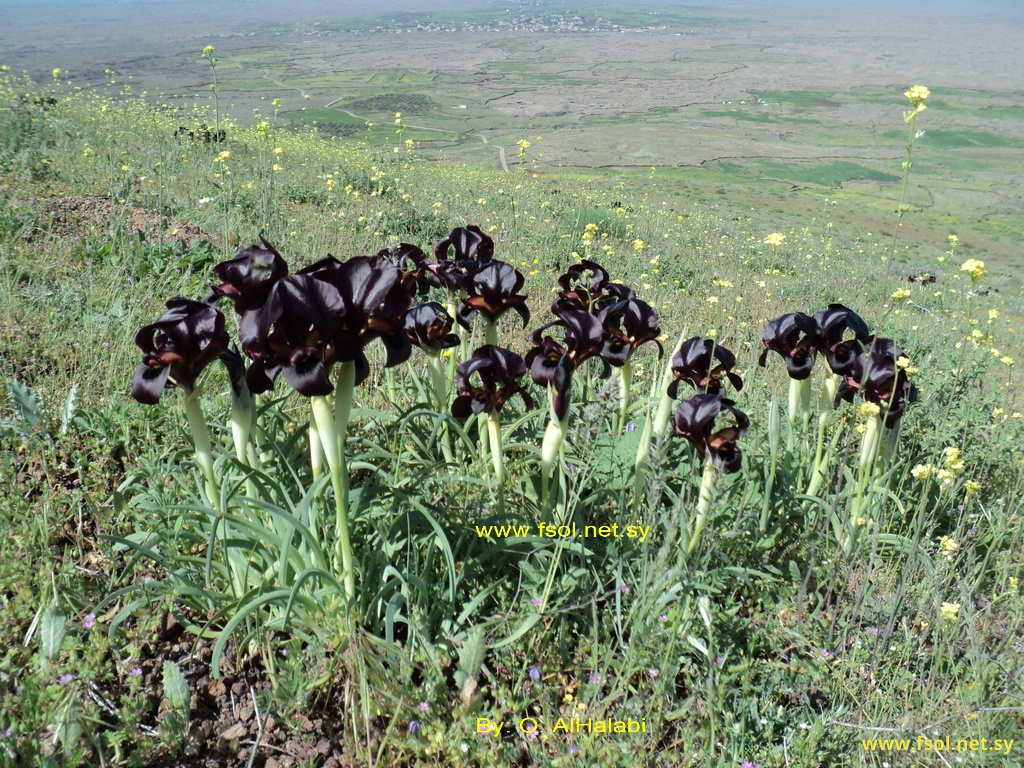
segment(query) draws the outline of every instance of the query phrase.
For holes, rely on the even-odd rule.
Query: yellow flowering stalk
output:
[[[961,271],[970,276],[973,284],[980,282],[982,276],[986,274],[985,265],[983,261],[971,258],[964,262],[961,266]]]
[[[959,604],[947,602],[943,602],[940,611],[943,620],[950,622],[956,621],[960,608]]]
[[[947,536],[941,536],[939,539],[939,551],[949,560],[958,549],[958,545],[956,541]]]

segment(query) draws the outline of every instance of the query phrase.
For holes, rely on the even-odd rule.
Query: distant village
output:
[[[509,14],[507,19],[479,22],[433,21],[428,17],[416,20],[408,19],[394,19],[386,23],[360,29],[356,28],[344,30],[352,34],[393,34],[415,32],[433,32],[446,33],[469,32],[504,32],[517,31],[555,33],[622,32],[664,30],[664,25],[625,26],[599,18],[588,20],[574,13],[548,12]]]

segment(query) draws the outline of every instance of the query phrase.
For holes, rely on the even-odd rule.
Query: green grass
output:
[[[44,744],[62,764],[143,764],[190,748],[174,734],[198,734],[202,709],[182,714],[190,694],[210,706],[212,638],[235,616],[234,660],[265,687],[260,702],[289,737],[303,742],[303,722],[323,716],[324,738],[348,745],[355,765],[689,765],[878,766],[893,755],[863,752],[865,733],[1015,739],[1021,712],[1015,670],[1020,669],[1023,410],[1019,378],[1024,312],[1012,269],[998,267],[963,230],[954,249],[912,210],[894,243],[893,200],[874,198],[885,212],[869,220],[863,200],[828,188],[861,178],[898,190],[896,174],[848,161],[722,163],[719,169],[545,170],[546,176],[495,172],[408,151],[386,119],[373,140],[322,140],[303,130],[231,126],[223,148],[174,138],[174,128],[193,117],[155,110],[141,100],[61,91],[54,110],[19,101],[29,85],[5,80],[0,125],[0,484],[0,577],[4,586],[0,641],[0,762],[45,762]],[[556,497],[579,524],[650,525],[649,540],[596,538],[564,547],[542,536],[482,539],[477,524],[537,524],[540,449],[548,424],[547,392],[529,383],[537,408],[511,401],[502,412],[507,480],[496,486],[475,425],[457,427],[433,393],[422,355],[387,373],[380,345],[369,345],[370,379],[358,390],[346,447],[360,589],[351,612],[322,574],[297,580],[302,558],[333,552],[334,494],[310,472],[307,401],[278,384],[275,396],[260,399],[261,471],[248,474],[235,460],[227,423],[231,389],[219,369],[206,371],[204,398],[223,488],[223,514],[208,514],[178,391],[145,408],[126,396],[140,354],[132,339],[176,295],[202,297],[214,279],[210,267],[263,235],[298,269],[330,252],[343,259],[407,242],[425,248],[465,222],[477,224],[496,238],[496,254],[521,270],[533,319],[500,320],[500,341],[523,354],[528,332],[547,322],[556,278],[578,256],[595,259],[658,311],[661,343],[669,349],[684,329],[735,351],[745,386],[734,398],[750,419],[739,473],[720,477],[703,535],[691,549],[703,464],[685,439],[667,434],[654,447],[644,497],[634,505],[635,460],[652,386],[666,361],[648,344],[634,357],[631,429],[617,435],[619,376],[603,381],[598,363],[579,372]],[[855,491],[863,416],[849,404],[822,412],[830,481],[805,498],[816,455],[818,413],[788,434],[786,375],[778,355],[757,366],[765,322],[785,312],[820,310],[830,300],[846,303],[907,352],[921,396],[906,412],[890,474],[872,479],[889,492]],[[647,736],[479,739],[477,717],[516,721],[530,713],[550,727],[559,717],[645,718]],[[190,246],[134,233],[140,212],[192,222],[208,234]],[[108,201],[113,214],[58,221],[53,201],[74,197]],[[162,662],[181,658],[188,688],[176,721]],[[928,187],[928,131],[916,151],[911,188]],[[985,258],[990,274],[976,287],[958,267],[967,257]],[[1019,238],[1021,217],[1003,214],[982,225]],[[283,115],[350,125],[335,109]],[[917,465],[949,469],[949,483],[914,477]],[[117,718],[98,714],[92,685],[115,704]],[[934,211],[944,234],[960,211]],[[781,408],[781,436],[772,437],[772,401]],[[971,764],[1002,766],[1003,758],[978,753]],[[821,360],[810,380],[816,394],[826,383]],[[294,536],[298,518],[316,529],[316,536]],[[816,186],[808,195],[766,179]],[[864,524],[846,517],[866,497]],[[927,272],[939,279],[926,287],[906,279]],[[770,233],[785,235],[777,250],[764,243]],[[185,633],[169,641],[171,615]],[[447,428],[455,461],[442,455]],[[213,705],[231,713],[227,693]]]
[[[798,109],[830,108],[840,105],[833,92],[827,91],[757,91],[752,95],[770,104],[777,103],[785,104]]]
[[[1004,148],[1011,147],[1015,148],[1024,146],[1024,140],[988,131],[961,129],[963,130],[948,130],[941,127],[926,133],[928,146],[944,149],[953,148]],[[900,138],[899,132],[889,131],[884,134],[885,138],[894,139]]]
[[[765,123],[779,123],[821,125],[821,120],[802,118],[794,118],[763,111],[754,111],[750,109],[739,108],[724,110],[707,110],[700,113],[703,118],[725,118],[746,121]]]
[[[798,183],[807,183],[830,187],[834,187],[848,181],[861,180],[884,182],[890,183],[899,181],[899,177],[889,173],[879,171],[848,161],[834,161],[826,163],[800,162],[781,162],[761,161],[755,164],[742,164],[722,161],[718,164],[720,169],[729,174],[740,176],[757,176],[763,178],[773,178]]]

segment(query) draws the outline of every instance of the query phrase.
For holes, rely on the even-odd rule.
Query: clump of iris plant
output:
[[[611,304],[600,310],[597,316],[603,327],[604,339],[600,355],[605,362],[620,370],[620,412],[617,432],[622,434],[630,402],[632,383],[632,356],[644,343],[653,342],[657,346],[660,358],[665,354],[658,337],[662,334],[657,313],[648,303],[635,298],[627,298]]]
[[[526,364],[523,358],[510,350],[493,345],[486,345],[477,349],[469,360],[460,364],[456,370],[455,387],[458,394],[451,405],[451,413],[456,419],[464,420],[475,414],[486,414],[490,453],[496,479],[500,486],[504,481],[503,450],[499,414],[506,401],[519,394],[529,409],[533,407],[533,400],[519,381],[526,373]]]
[[[541,511],[546,515],[549,497],[548,492],[552,468],[566,437],[574,374],[583,362],[591,358],[600,357],[603,343],[602,325],[597,317],[581,309],[563,308],[556,320],[537,329],[530,335],[531,347],[524,358],[533,381],[547,390],[550,404],[550,417],[541,450]],[[558,341],[546,332],[554,328],[562,329],[562,342]],[[605,376],[610,375],[610,367],[605,362]]]
[[[250,455],[242,447],[252,429],[251,393],[269,393],[279,376],[310,401],[310,451],[315,478],[327,464],[335,497],[335,571],[340,573],[348,599],[355,594],[355,571],[349,528],[344,445],[355,387],[368,377],[370,366],[365,350],[370,343],[379,339],[386,351],[386,368],[407,361],[412,346],[405,319],[415,293],[425,290],[427,268],[425,255],[413,245],[341,262],[330,255],[292,275],[283,256],[264,239],[261,246],[252,246],[213,268],[218,281],[207,299],[232,301],[238,317],[238,333],[242,352],[252,361],[246,370],[240,354],[229,350],[223,315],[207,304],[177,298],[168,304],[170,312],[138,333],[137,340],[145,355],[133,382],[133,395],[144,402],[155,402],[168,379],[187,389],[186,414],[196,439],[197,455],[207,477],[207,495],[215,496],[216,487],[208,432],[196,398],[195,376],[211,360],[223,356],[229,370],[234,396],[232,424],[239,461]],[[423,335],[424,344],[451,345],[451,339],[428,330]]]
[[[705,461],[694,524],[688,535],[687,551],[692,552],[704,528],[713,498],[717,474],[737,472],[741,468],[742,454],[737,442],[746,432],[750,425],[747,415],[735,407],[734,401],[706,392],[700,392],[681,401],[672,420],[675,433],[687,439],[697,450]],[[731,424],[721,426],[717,418],[726,413],[731,419]]]
[[[208,427],[201,407],[198,377],[207,366],[227,353],[229,342],[223,315],[209,304],[179,297],[166,302],[167,311],[156,321],[140,329],[135,336],[135,343],[143,352],[143,360],[136,368],[131,387],[132,397],[143,404],[156,404],[166,388],[179,387],[185,395],[184,409],[194,442],[197,460],[205,477],[207,501],[215,508],[219,506],[219,494]]]
[[[895,448],[900,421],[907,405],[916,398],[916,390],[908,378],[909,359],[892,340],[871,335],[866,322],[855,312],[842,304],[832,304],[811,316],[799,312],[780,316],[769,322],[764,333],[760,365],[765,365],[768,352],[775,351],[784,358],[790,378],[790,449],[793,445],[794,428],[802,416],[805,429],[810,413],[810,378],[817,355],[824,356],[830,373],[824,383],[818,405],[818,432],[814,463],[806,495],[816,494],[825,475],[830,452],[824,452],[824,436],[829,413],[842,401],[853,402],[859,397],[862,401],[857,410],[866,420],[861,443],[850,523],[839,536],[848,555],[856,539],[856,528],[868,520],[864,513],[870,501],[875,481],[881,476]],[[762,514],[762,532],[766,525]]]

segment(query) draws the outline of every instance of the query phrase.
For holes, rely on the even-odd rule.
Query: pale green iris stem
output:
[[[883,470],[891,465],[897,450],[902,422],[900,418],[892,428],[885,428],[882,433],[880,452],[880,465]]]
[[[481,413],[476,416],[477,431],[480,450],[480,458],[482,462],[486,463],[490,455],[489,447],[490,445],[486,414]]]
[[[398,399],[394,372],[391,368],[385,368],[384,372],[385,384],[389,401],[392,405],[398,403]]]
[[[617,431],[620,436],[623,433],[630,404],[631,396],[632,372],[631,362],[628,359],[620,369],[620,408]]]
[[[868,415],[865,432],[862,439],[855,495],[851,505],[851,514],[841,541],[845,556],[851,556],[856,546],[860,527],[859,520],[864,517],[870,507],[873,494],[872,483],[875,478],[876,461],[879,450],[882,419],[880,414]]]
[[[559,421],[552,410],[551,418],[547,426],[542,444],[541,457],[542,488],[541,501],[542,521],[547,522],[550,518],[550,484],[552,472],[555,462],[559,456],[567,431],[568,417]]]
[[[768,518],[772,508],[771,501],[781,440],[781,423],[778,400],[774,395],[770,403],[768,425],[770,460],[770,467],[765,479],[765,488],[764,497],[759,525],[759,530],[763,535],[767,530]]]
[[[342,446],[336,427],[335,415],[326,396],[312,396],[310,400],[313,419],[330,473],[335,498],[336,516],[336,558],[335,567],[340,566],[344,576],[344,583],[347,599],[352,600],[355,595],[355,584],[354,563],[348,523],[347,477]],[[339,390],[338,397],[343,396]]]
[[[796,427],[798,420],[806,427],[811,408],[811,379],[798,380],[790,378],[789,391],[789,408],[788,415],[790,423]]]
[[[313,480],[316,481],[321,477],[323,472],[324,452],[318,431],[316,427],[315,419],[311,410],[309,426],[309,440],[312,472]]]
[[[834,402],[838,384],[838,376],[830,375],[825,381],[819,397],[818,412],[818,423],[815,458],[810,481],[805,494],[813,497],[817,492],[827,471],[828,459],[832,452],[825,454],[824,449],[826,428],[830,415],[834,408]]]
[[[205,481],[205,492],[209,505],[218,510],[220,506],[220,499],[219,488],[214,471],[214,466],[211,440],[206,420],[202,410],[200,401],[201,391],[198,387],[191,391],[183,387],[185,395],[185,415],[193,436],[197,461],[204,475]]]
[[[493,409],[487,413],[487,422],[492,463],[495,475],[499,488],[499,494],[503,497],[502,491],[504,484],[503,453],[502,439],[499,413],[497,409]]]
[[[699,492],[698,503],[693,529],[690,534],[687,553],[692,553],[706,525],[708,515],[713,500],[717,475],[717,470],[713,460],[710,456],[706,459]]]
[[[672,356],[669,356],[660,379],[653,380],[645,413],[644,429],[641,436],[634,465],[634,489],[633,508],[638,507],[643,493],[647,475],[647,464],[655,434],[661,439],[666,428],[673,401],[667,391],[673,377],[671,362]],[[652,419],[652,410],[655,397],[659,397],[656,411]]]
[[[355,361],[348,361],[340,364],[340,368],[336,387],[335,414],[335,429],[339,443],[343,446],[347,436],[347,432],[353,401],[355,385]],[[321,430],[321,439],[323,439],[323,434]]]
[[[224,528],[226,522],[221,512],[219,485],[215,476],[211,440],[206,420],[200,404],[201,389],[197,387],[190,391],[185,387],[185,413],[194,441],[197,461],[203,472],[205,480],[204,489],[209,505],[215,510],[213,518],[215,529],[218,524],[221,526],[220,537],[222,541],[228,537]],[[225,556],[230,565],[234,592],[236,596],[243,594],[242,583],[233,560],[226,551]],[[209,572],[207,572],[207,584],[209,584]]]
[[[427,354],[427,363],[432,385],[437,402],[439,412],[443,412],[447,409],[448,401],[448,382],[444,364],[444,360],[440,354]],[[441,449],[447,463],[452,464],[454,460],[451,446],[451,442],[447,424],[443,424],[441,435]]]
[[[252,404],[252,396],[247,386],[243,384],[241,390],[237,395],[233,391],[230,419],[230,425],[236,457],[241,464],[251,466],[250,438],[254,421],[254,414]]]
[[[485,344],[497,346],[498,344],[497,322],[484,318],[485,336]]]

